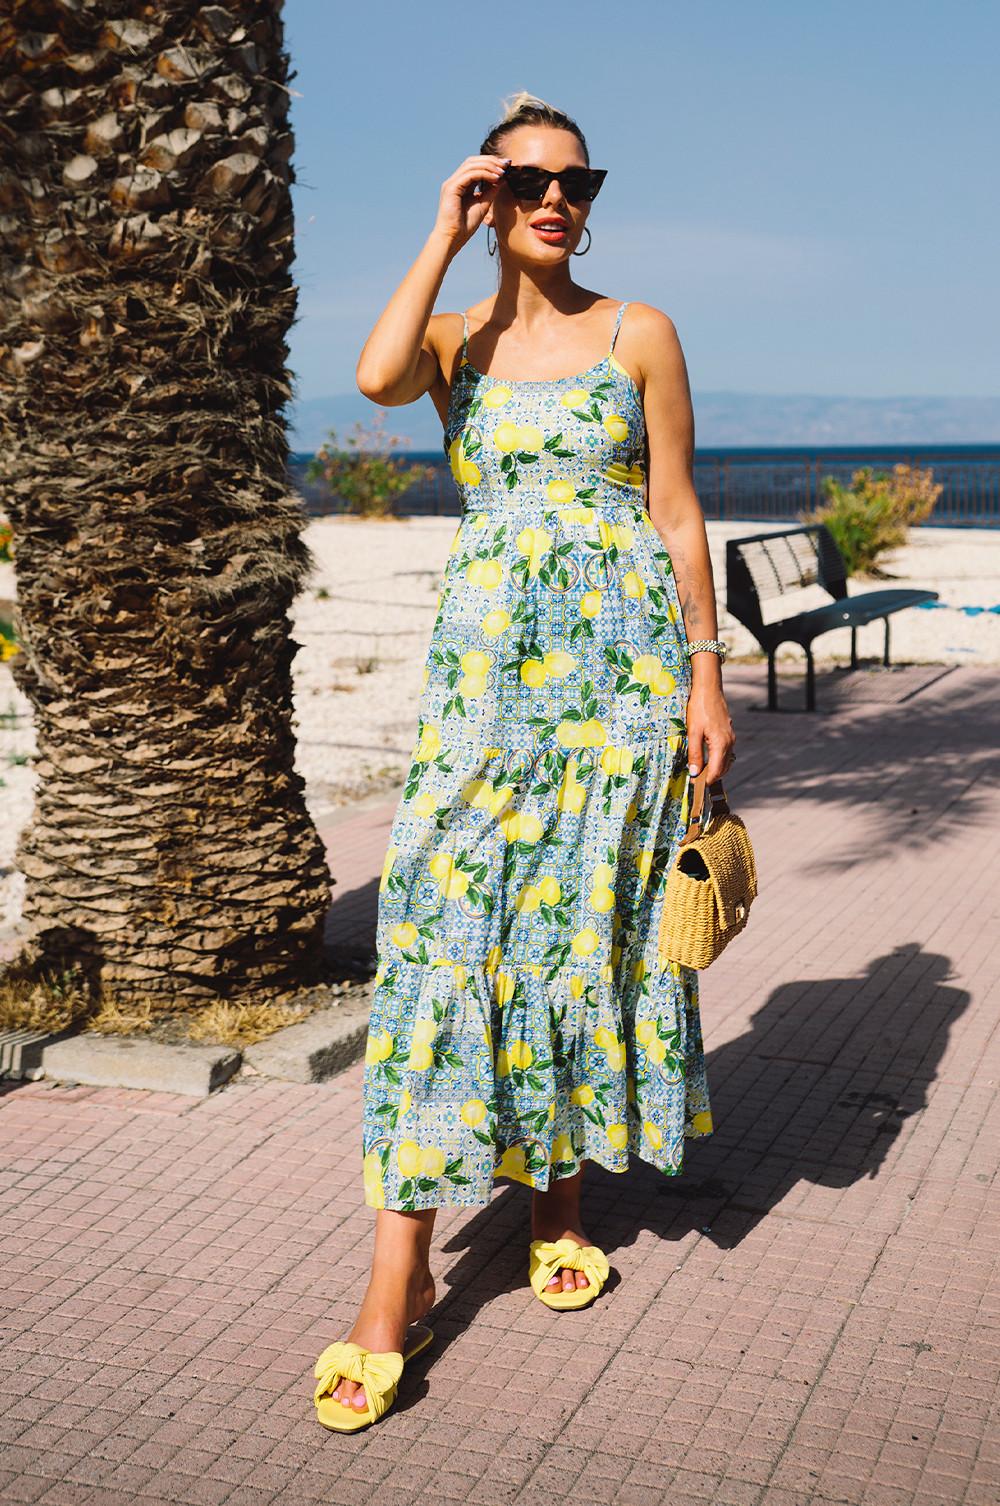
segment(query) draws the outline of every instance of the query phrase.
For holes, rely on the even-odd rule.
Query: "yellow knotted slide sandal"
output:
[[[599,1294],[611,1270],[605,1252],[595,1245],[582,1246],[570,1239],[564,1238],[556,1241],[532,1240],[529,1247],[529,1281],[535,1293],[544,1304],[554,1309],[578,1309],[590,1304]],[[582,1270],[587,1277],[588,1286],[569,1291],[556,1289],[546,1290],[547,1284],[561,1267]]]
[[[324,1349],[315,1361],[314,1374],[317,1380],[314,1395],[318,1421],[329,1430],[353,1432],[378,1420],[391,1406],[395,1399],[399,1380],[406,1362],[425,1350],[434,1337],[432,1330],[424,1324],[411,1324],[404,1351],[375,1352],[350,1341],[335,1341]],[[364,1411],[347,1405],[331,1396],[339,1378],[349,1379],[364,1386],[368,1403]]]

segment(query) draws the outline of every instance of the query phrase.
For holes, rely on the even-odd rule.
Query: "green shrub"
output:
[[[826,500],[810,513],[799,514],[802,522],[826,524],[843,556],[848,574],[883,574],[878,562],[889,551],[905,543],[909,526],[922,522],[931,514],[943,488],[942,484],[933,482],[933,471],[898,463],[891,474],[864,467],[853,472],[850,487],[831,476],[822,477],[821,489]]]
[[[348,512],[365,518],[385,518],[394,516],[395,499],[417,482],[434,476],[434,467],[417,464],[407,465],[392,456],[391,452],[410,442],[405,437],[383,434],[384,413],[380,409],[377,418],[367,430],[357,421],[346,441],[347,449],[338,449],[336,431],[329,430],[329,441],[323,443],[306,470],[307,479],[326,482],[331,491],[345,500]]]

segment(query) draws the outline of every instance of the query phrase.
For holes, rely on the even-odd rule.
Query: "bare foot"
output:
[[[435,1302],[435,1287],[427,1256],[435,1210],[427,1210],[422,1214],[405,1214],[390,1210],[378,1210],[376,1226],[376,1246],[370,1278],[356,1321],[347,1339],[376,1352],[403,1352],[408,1325],[424,1317]],[[368,1400],[364,1386],[343,1376],[336,1383],[331,1392],[333,1399],[358,1411],[366,1410]]]
[[[580,1209],[580,1200],[583,1172],[583,1168],[572,1177],[560,1178],[551,1183],[547,1192],[534,1191],[532,1200],[531,1219],[532,1238],[554,1241],[563,1238],[569,1238],[581,1245],[588,1245],[593,1242],[583,1230]],[[561,1266],[546,1285],[546,1291],[569,1291],[590,1286],[585,1272]]]

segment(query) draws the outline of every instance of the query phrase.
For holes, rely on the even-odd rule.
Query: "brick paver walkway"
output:
[[[392,1413],[355,1438],[326,1433],[313,1421],[311,1365],[320,1347],[349,1330],[368,1269],[373,1217],[360,1195],[360,1065],[322,1087],[239,1080],[203,1102],[143,1092],[11,1084],[0,1099],[3,1174],[0,1283],[8,1305],[0,1364],[0,1500],[55,1503],[345,1503],[717,1503],[722,1506],[995,1506],[1000,1499],[998,1101],[998,679],[958,668],[921,692],[919,670],[867,690],[834,714],[763,716],[741,708],[761,699],[759,672],[728,675],[739,735],[738,775],[728,783],[758,848],[762,890],[748,930],[704,976],[703,1007],[717,1134],[691,1148],[686,1176],[670,1181],[637,1162],[626,1176],[587,1172],[586,1227],[608,1251],[614,1274],[599,1303],[579,1313],[549,1313],[527,1288],[527,1189],[500,1183],[488,1209],[438,1215],[433,1260],[439,1291],[433,1349],[407,1369]],[[353,852],[349,887],[363,927],[394,801],[330,828],[333,866]]]

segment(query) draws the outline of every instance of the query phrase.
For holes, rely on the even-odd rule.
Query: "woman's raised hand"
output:
[[[442,186],[435,231],[452,242],[455,250],[460,249],[474,234],[482,222],[493,200],[505,166],[511,159],[493,155],[474,155],[466,158]],[[481,192],[477,194],[475,189],[481,184]]]

